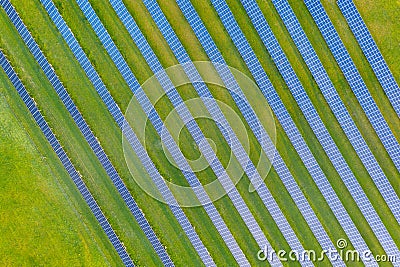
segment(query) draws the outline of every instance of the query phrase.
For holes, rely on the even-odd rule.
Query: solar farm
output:
[[[113,0],[105,1],[83,0],[0,0],[0,170],[1,266],[400,266],[400,1],[327,0],[215,0],[199,1]]]

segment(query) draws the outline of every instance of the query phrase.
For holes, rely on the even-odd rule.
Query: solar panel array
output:
[[[252,0],[241,0],[243,6],[282,76],[316,136],[386,253],[400,258],[400,252],[326,128],[290,64],[256,2]],[[271,83],[225,1],[221,0],[210,0],[224,26],[297,152],[356,251],[369,251],[368,247],[311,152]],[[186,0],[176,0],[180,8],[215,67],[237,105],[322,248],[326,250],[333,248],[333,244],[243,93],[192,4]],[[396,219],[400,224],[400,200],[341,100],[321,62],[287,1],[272,0],[275,7],[339,123]],[[305,250],[247,154],[163,13],[155,0],[144,0],[144,4],[205,105],[264,203],[292,250],[303,252]],[[250,266],[249,262],[166,127],[90,4],[88,0],[76,0],[82,11],[179,167],[238,264],[242,266]],[[260,248],[272,247],[268,240],[217,157],[134,20],[121,0],[110,0],[111,5],[126,28],[160,83],[234,205]],[[103,101],[165,200],[206,267],[216,265],[144,148],[55,6],[52,0],[40,0]],[[8,0],[0,0],[2,6],[47,77],[98,159],[165,266],[174,265],[166,251],[97,140],[26,27]],[[397,169],[400,171],[400,146],[382,115],[322,5],[319,0],[305,0],[306,5],[356,97]],[[0,50],[0,64],[69,174],[125,265],[135,266],[130,257],[80,176],[4,55]],[[351,0],[338,0],[338,5],[397,114],[400,115],[400,89],[354,4]],[[278,258],[269,259],[271,266],[282,266]],[[345,266],[343,260],[330,261],[335,266]],[[299,262],[307,267],[313,264],[307,259]],[[364,262],[365,266],[377,266],[376,262]]]
[[[18,15],[15,10],[7,0],[4,0],[4,4],[3,6],[9,17],[16,27],[22,38],[41,67],[69,112],[91,148],[111,179],[123,199],[156,251],[162,261],[167,265],[174,265],[146,219],[131,195],[114,167],[108,158],[103,149],[92,132],[75,105],[53,70],[29,32]],[[48,11],[54,11],[51,5],[47,4]]]
[[[149,45],[140,30],[122,2],[118,1],[110,1],[114,9],[121,20],[124,24],[128,31],[163,88],[181,118],[197,144],[201,144],[205,138],[196,122],[195,121],[178,93]],[[270,245],[266,237],[227,173],[207,141],[203,142],[205,150],[203,154],[229,197],[254,238],[261,249]],[[143,97],[137,96],[138,99],[150,120],[157,120],[153,124],[161,137],[162,134],[162,122],[156,112],[149,113],[152,107],[150,103],[141,103]],[[170,144],[174,141],[171,136],[171,142],[165,140],[164,142],[170,151],[172,155],[180,157],[179,161],[185,161],[184,164],[188,164],[176,144]],[[191,166],[189,166],[180,169],[187,169]],[[175,160],[179,164],[181,163]]]
[[[125,248],[114,231],[103,213],[83,181],[81,177],[52,131],[37,107],[33,99],[29,95],[19,78],[5,57],[2,51],[0,51],[0,64],[17,91],[19,95],[32,115],[38,125],[55,152],[76,186],[80,193],[109,239],[125,266],[135,266]],[[7,3],[2,2],[1,5],[7,6]]]
[[[64,32],[62,27],[60,31],[63,35],[66,34],[66,40],[72,51],[76,56],[79,62],[96,88],[110,110],[113,110],[112,114],[117,122],[123,123],[124,121],[123,115],[115,103],[102,82],[77,42],[75,38],[68,38],[70,31],[66,26]],[[227,239],[227,244],[235,244],[236,242],[229,230],[213,205],[206,205],[206,208],[212,216],[217,227],[220,231]],[[202,192],[198,194],[202,202],[207,203],[211,201],[206,194],[200,183],[197,179],[193,179],[194,174],[188,174],[188,176],[193,182],[192,184],[196,192]],[[137,94],[139,99],[147,100],[145,103],[145,110],[150,110],[150,112],[154,110],[141,88],[139,87]],[[154,118],[158,118],[156,129],[162,129],[162,122],[157,113],[153,112],[150,115],[150,120],[154,122]],[[138,85],[137,81],[133,75],[128,78],[133,82]],[[62,21],[61,15],[60,18],[58,21]],[[49,10],[54,12],[55,9]],[[109,105],[106,103],[112,103]],[[232,250],[236,252],[238,250]],[[139,102],[143,103],[141,100]],[[82,53],[78,52],[82,51]]]
[[[151,118],[153,118],[152,122],[161,135],[164,126],[160,118],[147,98],[133,74],[112,40],[107,31],[101,23],[90,4],[85,0],[77,1],[81,9],[104,46],[124,78],[132,90],[136,95],[139,101],[143,106],[146,113]],[[213,222],[238,261],[244,265],[248,264],[247,260],[243,253],[239,247],[222,219],[213,205],[206,205],[206,210],[209,214]],[[205,192],[202,186],[193,173],[187,173],[188,180],[193,187],[194,188],[199,188],[195,190],[201,202],[205,204],[211,201]],[[185,160],[184,159],[175,143],[174,151],[178,150],[180,154],[178,157],[179,161]],[[198,250],[198,254],[206,260],[206,256],[202,250]],[[174,142],[171,136],[166,138],[169,143]],[[185,170],[189,170],[189,166],[186,162]],[[207,264],[211,264],[211,262],[204,262]],[[173,155],[179,154],[176,151]]]
[[[259,35],[274,61],[278,69],[288,86],[320,143],[360,209],[376,236],[379,240],[388,255],[400,254],[394,242],[350,168],[333,140],[314,107],[273,33],[256,2],[249,0],[242,0],[242,3],[253,23]],[[296,40],[296,45],[302,54],[304,50],[313,51],[311,45],[308,41],[288,3],[281,0],[273,2],[285,25],[294,25],[293,19],[298,27],[290,29],[290,33]],[[324,92],[325,87],[321,88],[329,104],[334,110],[339,122],[348,122],[345,126],[352,122],[351,118],[329,79],[325,71],[325,81],[317,81],[319,85],[331,85]],[[354,123],[352,128],[348,127],[345,132],[350,134],[354,131],[358,132],[358,139],[352,143],[357,149],[363,140]],[[375,177],[375,181],[381,186],[386,187],[391,185],[384,175],[379,177]],[[319,78],[319,73],[315,73],[324,66],[319,62],[315,69],[311,70],[316,80]],[[305,59],[308,64],[310,59],[318,59],[315,52]],[[370,153],[368,158],[364,158],[366,161],[371,162],[370,157],[374,159],[372,153],[368,150]],[[380,168],[377,163],[371,168]],[[369,149],[365,143],[365,149]],[[393,189],[391,193],[395,193]]]
[[[355,248],[360,251],[364,251],[369,250],[367,245],[342,204],[311,152],[278,95],[272,85],[253,51],[239,27],[227,5],[224,1],[216,0],[211,1],[227,31],[228,32],[257,83],[277,117],[297,152],[325,198],[349,239]]]
[[[400,145],[397,141],[375,102],[350,56],[322,5],[319,0],[306,0],[305,3],[333,55],[361,106],[378,136],[396,167],[400,172]],[[400,202],[399,198],[395,197],[391,199],[385,199],[399,223],[400,223]],[[386,194],[391,195],[390,190]]]
[[[224,82],[232,96],[252,130],[272,164],[303,216],[312,231],[324,250],[335,247],[315,214],[301,190],[278,152],[276,150],[273,144],[265,130],[259,121],[253,109],[248,104],[247,100],[226,64],[226,63],[201,20],[197,15],[191,3],[187,1],[179,0],[177,2],[179,6],[199,40],[202,46]],[[335,266],[344,265],[340,259],[334,262]]]
[[[392,74],[372,36],[352,0],[338,0],[337,4],[342,12],[347,21],[349,26],[357,40],[363,52],[370,64],[376,76],[396,113],[400,117],[400,88]]]
[[[305,251],[291,227],[284,216],[275,200],[263,181],[256,168],[253,164],[234,132],[230,126],[212,95],[195,67],[181,43],[156,2],[147,0],[143,1],[162,34],[173,52],[178,61],[182,66],[191,83],[197,92],[215,121],[217,121],[220,129],[242,167],[246,172],[264,204],[269,211],[281,232],[292,249],[301,252]],[[309,265],[313,263],[308,261],[302,261],[301,264]],[[247,104],[243,109],[250,105]]]
[[[194,230],[175,199],[162,178],[148,156],[145,150],[130,126],[129,126],[128,122],[124,121],[124,125],[121,127],[132,147],[140,157],[148,172],[153,178],[164,198],[170,206],[181,225],[183,229],[186,229],[189,238],[205,265],[215,265],[208,252]],[[103,25],[101,23],[88,1],[84,0],[79,0],[78,4],[86,17],[98,36],[102,36],[101,39],[107,50],[114,55],[118,52],[115,46]],[[129,68],[126,64],[122,64],[123,57],[118,57],[118,59],[114,62],[124,69],[120,69],[123,73],[127,74],[130,72]],[[135,76],[131,73],[132,76],[128,75],[129,76],[123,75],[129,79]]]

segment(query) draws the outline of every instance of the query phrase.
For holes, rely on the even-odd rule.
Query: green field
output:
[[[0,265],[121,265],[119,258],[53,152],[5,75],[0,71],[0,157],[1,189],[0,205],[2,241],[0,245]],[[12,3],[59,77],[158,236],[177,266],[201,265],[201,261],[167,205],[155,200],[141,190],[131,175],[124,159],[120,130],[39,1],[12,0]],[[160,266],[161,262],[78,129],[3,10],[0,9],[0,47],[11,63],[53,130],[136,264],[144,266]],[[397,245],[400,246],[399,226],[333,115],[270,1],[257,0],[263,12],[323,121]],[[254,29],[239,0],[229,0],[228,4],[274,86],[313,153],[374,255],[385,253],[312,131]],[[335,86],[361,132],[396,191],[400,195],[400,176],[363,112],[307,10],[303,2],[289,1]],[[74,1],[54,0],[57,7],[122,111],[126,110],[133,95],[77,5]],[[399,82],[400,72],[400,1],[366,1],[356,0],[356,4],[365,20],[395,77]],[[276,119],[277,135],[277,148],[332,240],[347,237]],[[400,121],[391,106],[334,1],[322,1],[380,109],[396,137],[400,141]],[[91,0],[90,2],[140,83],[144,83],[153,74],[108,2]],[[318,251],[322,249],[273,168],[265,180],[268,187],[305,248]],[[251,77],[250,73],[224,28],[210,1],[191,1],[228,64]],[[234,259],[202,207],[183,209],[218,266],[235,266]],[[178,63],[141,1],[124,1],[165,69]],[[274,248],[289,251],[289,246],[257,194],[249,192],[249,180],[245,175],[236,186]],[[214,203],[245,254],[252,265],[267,264],[257,261],[257,244],[227,196]],[[193,61],[204,61],[209,59],[174,1],[158,1],[162,9]],[[188,185],[181,171],[171,165],[160,147],[161,140],[150,125],[146,134],[148,151],[162,176],[171,178],[175,184]],[[217,155],[226,166],[230,149],[220,133],[216,133],[217,126],[211,120],[198,120],[200,127],[218,146]],[[187,129],[180,133],[180,147],[188,159],[196,159],[200,153]],[[224,102],[240,113],[227,91],[211,85],[210,90],[215,98]],[[256,162],[260,147],[250,129],[246,125],[250,138],[251,159]],[[156,107],[163,119],[174,107],[165,97]],[[211,168],[197,173],[203,185],[215,179]],[[197,98],[192,86],[182,86],[178,90],[184,99]],[[300,265],[291,261],[290,266]],[[328,266],[326,259],[322,264]]]
[[[12,89],[10,82],[4,79],[4,71],[0,77],[0,142],[1,158],[0,162],[2,177],[0,184],[2,191],[1,198],[1,213],[2,223],[0,228],[3,235],[0,247],[0,263],[4,266],[16,265],[20,266],[35,265],[112,265],[120,262],[107,238],[95,220],[88,215],[90,211],[77,192],[67,173],[51,149],[44,137],[31,118],[27,117],[18,99],[18,95]]]

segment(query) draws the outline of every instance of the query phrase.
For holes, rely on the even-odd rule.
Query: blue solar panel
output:
[[[144,3],[152,16],[161,32],[188,76],[199,95],[201,98],[209,100],[204,102],[211,115],[213,116],[214,120],[220,122],[220,129],[228,142],[232,142],[231,147],[237,158],[240,158],[242,167],[246,168],[246,163],[251,162],[239,141],[230,127],[208,89],[206,85],[205,85],[196,69],[172,28],[156,2],[152,0],[145,0]],[[281,212],[277,204],[273,201],[273,197],[268,190],[265,184],[261,182],[261,185],[257,188],[260,196],[266,206],[269,210],[278,226],[293,250],[300,251],[304,250],[302,246],[288,223]],[[253,164],[249,164],[247,167],[248,175],[250,177],[259,175]],[[249,104],[242,100],[242,102],[237,102],[238,106],[243,110],[247,109]],[[308,262],[304,261],[303,264],[311,264]],[[271,146],[273,146],[271,141],[269,140]],[[273,161],[272,156],[269,160]],[[262,179],[259,177],[255,177],[258,179]],[[257,179],[256,183],[260,182]]]
[[[18,25],[17,30],[23,38],[26,44],[30,44],[29,49],[44,71],[47,77],[53,77],[49,79],[59,96],[63,96],[61,99],[73,118],[102,165],[118,190],[131,212],[150,241],[163,262],[167,265],[173,264],[168,255],[141,211],[134,200],[112,164],[108,158],[92,132],[77,109],[76,105],[68,105],[68,103],[72,103],[72,100],[59,80],[56,76],[53,70],[34,40],[12,6],[10,4],[3,7],[14,24],[14,25]],[[58,16],[59,25],[66,25],[51,2],[46,5],[49,12],[54,16]],[[9,3],[8,0],[4,0],[4,3]]]
[[[17,76],[17,75],[1,51],[0,52],[0,64],[13,84],[18,93],[37,123],[60,160],[69,174],[85,201],[89,206],[92,212],[117,252],[125,266],[134,266],[132,261],[121,242],[117,236],[98,205],[86,186],[78,172],[73,165],[57,139],[53,133],[31,97],[29,97],[28,93],[22,83]],[[3,7],[7,8],[10,6],[4,5]]]
[[[326,42],[337,62],[350,86],[378,136],[396,167],[400,172],[400,145],[397,141],[375,102],[350,56],[322,5],[318,0],[307,0],[305,2],[311,14]],[[392,200],[385,199],[399,223],[400,223],[400,201],[398,197]],[[387,195],[391,195],[390,188],[386,188]],[[382,195],[385,192],[381,190]]]
[[[281,157],[278,153],[274,156],[275,149],[270,149],[274,146],[263,127],[258,128],[258,125],[261,125],[252,108],[242,100],[246,99],[235,79],[226,64],[222,56],[202,22],[190,2],[186,1],[178,1],[178,4],[211,61],[213,62],[216,69],[220,75],[227,88],[232,88],[231,95],[238,104],[238,106],[263,148],[269,158],[273,158],[272,164],[279,175],[309,226],[323,249],[327,249],[334,247],[332,242],[322,226],[308,202]],[[334,262],[339,266],[340,260]]]
[[[143,35],[133,19],[121,1],[110,1],[115,11],[122,21],[150,67],[160,83],[179,115],[186,124],[187,128],[199,146],[205,138],[199,127],[195,121],[178,93],[174,88],[172,83]],[[214,152],[207,141],[201,146],[203,154],[210,165],[216,176],[232,201],[254,238],[261,248],[270,245],[265,235],[258,224],[225,170],[221,163],[216,157]],[[131,85],[131,89],[136,94],[138,99],[145,111],[149,115],[155,115],[149,117],[159,134],[162,135],[162,128],[163,124],[156,112],[153,112],[153,107],[144,95],[144,92],[136,85]],[[175,161],[184,165],[179,167],[182,169],[191,169],[178,147],[167,132],[167,137],[170,141],[165,142],[173,157],[176,157]],[[108,53],[112,56],[112,53]]]
[[[376,76],[398,116],[400,116],[400,88],[384,59],[378,47],[368,29],[352,0],[338,0],[337,3],[347,21],[349,26],[357,40],[363,52],[370,64]]]
[[[133,75],[130,71],[125,62],[108,35],[109,34],[101,34],[105,32],[105,29],[97,33],[101,39],[109,53],[120,70],[128,84],[134,93],[158,132],[161,134],[164,126],[158,115],[137,82]],[[239,247],[237,245],[229,231],[225,231],[226,226],[215,211],[213,206],[208,205],[207,208],[215,223],[217,225],[227,244],[232,247],[233,251],[237,251],[237,258],[242,258],[241,261],[245,258]],[[170,135],[168,132],[167,138],[164,142],[170,150],[175,158],[175,160],[181,167],[181,169],[190,169],[190,167],[182,154]],[[157,63],[156,58],[153,57],[150,47],[143,42],[144,38],[138,43],[142,49],[142,52],[149,61],[150,62]],[[193,173],[186,173],[187,179],[193,183],[194,182],[193,186],[200,185]],[[138,36],[141,34],[137,26],[135,26],[128,28]],[[229,179],[229,183],[225,177],[226,184],[231,190],[234,186]],[[180,95],[172,95],[171,100],[178,100]],[[197,196],[201,199],[209,199],[205,197],[204,192],[201,192],[201,195]],[[124,10],[127,12],[125,8],[115,8],[118,10]],[[244,204],[243,200],[239,200],[240,205]],[[113,6],[119,3],[112,2]],[[127,18],[127,13],[122,15]],[[95,31],[100,29],[93,28],[95,29]],[[224,169],[219,169],[219,171],[223,170]],[[247,218],[248,213],[246,213]]]
[[[294,97],[305,115],[317,138],[353,197],[358,206],[388,255],[393,255],[397,252],[396,245],[354,175],[330,135],[319,116],[286,57],[279,45],[261,11],[256,3],[251,0],[242,0],[243,4],[254,25],[275,62],[282,76],[288,85]],[[380,167],[377,162],[370,164],[370,158],[375,159],[358,130],[333,86],[328,76],[295,16],[287,1],[273,1],[273,2],[288,30],[320,88],[345,132],[350,138],[357,136],[351,140],[355,149],[368,165],[370,170]],[[382,172],[383,175],[374,179],[378,184],[385,183],[390,184]],[[376,174],[371,171],[371,175]],[[365,155],[367,151],[369,154]]]
[[[356,249],[360,251],[365,251],[369,249],[367,245],[342,204],[311,152],[282,102],[276,92],[263,69],[261,65],[235,20],[229,8],[225,2],[216,0],[212,2],[220,18],[231,38],[235,44],[261,90],[285,131],[306,167],[310,173],[345,232]]]
[[[110,110],[112,114],[116,112],[120,113],[118,108],[112,100],[107,91],[104,85],[99,78],[97,74],[84,54],[82,53],[77,57],[81,64],[84,68],[86,72],[100,94],[105,93],[106,95],[102,97],[106,104],[110,104],[111,106]],[[212,208],[208,208],[213,216],[224,233],[229,233],[230,237],[229,243],[232,243],[233,238],[225,225],[221,224],[222,219],[219,215],[213,205]],[[207,251],[204,248],[200,256],[207,260],[206,263],[211,266],[213,263]],[[71,38],[72,39],[66,39],[73,43],[69,45],[71,46],[74,53],[78,47],[80,48],[75,39]],[[59,31],[65,34],[65,35],[70,36],[69,29],[67,30],[63,29]],[[158,128],[162,127],[162,121],[161,123],[157,123]],[[149,108],[153,108],[150,103],[149,105],[146,106]],[[121,118],[123,118],[122,112],[121,114],[117,115]],[[137,97],[143,99],[145,97]],[[55,14],[50,12],[49,12],[49,14]],[[118,123],[118,118],[115,118],[117,121]],[[206,192],[201,192],[204,194]]]

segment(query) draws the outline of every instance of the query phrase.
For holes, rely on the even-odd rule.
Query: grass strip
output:
[[[2,265],[89,265],[106,266],[112,263],[121,263],[118,256],[104,234],[66,172],[39,129],[20,100],[13,86],[7,79],[3,71],[0,72],[0,119],[1,123],[0,148],[2,154],[0,167],[3,178],[1,180],[1,209],[3,241],[0,246],[0,261]]]

